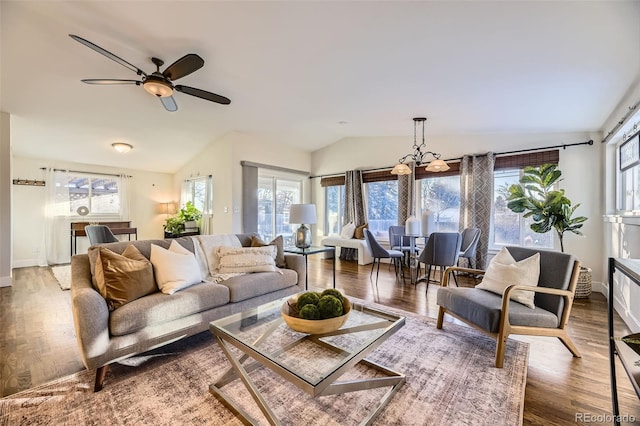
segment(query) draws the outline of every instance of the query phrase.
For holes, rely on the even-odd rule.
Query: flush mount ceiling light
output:
[[[117,143],[112,143],[111,145],[114,149],[120,153],[126,153],[133,149],[133,146],[129,144],[120,142],[115,142]]]
[[[426,147],[424,132],[424,125],[427,119],[424,117],[417,117],[412,120],[414,120],[414,141],[413,146],[414,152],[399,159],[399,163],[391,170],[391,174],[401,175],[412,174],[412,170],[404,163],[410,160],[415,162],[416,166],[420,166],[425,163],[425,157],[430,154],[435,158],[427,165],[426,170],[432,172],[439,172],[448,170],[449,166],[444,161],[440,159],[440,155],[431,151],[424,151]],[[417,144],[417,129],[418,125],[421,125],[422,131],[422,139],[421,144]]]

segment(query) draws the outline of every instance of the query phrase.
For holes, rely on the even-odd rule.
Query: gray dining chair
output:
[[[461,249],[459,254],[459,258],[467,258],[470,268],[475,268],[475,259],[477,248],[480,239],[481,233],[481,229],[473,227],[467,227],[462,232],[462,238]]]
[[[106,243],[117,242],[119,241],[112,232],[108,226],[104,225],[89,225],[84,228],[86,234],[89,239],[91,245],[103,244]]]
[[[418,270],[421,263],[425,263],[425,276],[423,279],[427,282],[426,291],[431,280],[431,271],[433,267],[439,267],[441,280],[444,278],[445,268],[457,265],[462,241],[462,237],[460,233],[456,232],[435,232],[430,235],[424,250],[419,254],[418,261]],[[454,279],[458,284],[454,274]]]
[[[377,261],[376,284],[377,287],[380,265],[381,258],[388,258],[393,260],[396,277],[398,276],[399,270],[404,278],[402,267],[399,263],[404,256],[402,252],[398,250],[388,250],[383,247],[379,243],[368,229],[364,229],[365,240],[367,241],[370,252],[373,259],[372,268],[370,274],[370,279]]]

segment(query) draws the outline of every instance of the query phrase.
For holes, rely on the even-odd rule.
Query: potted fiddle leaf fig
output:
[[[564,233],[569,232],[579,235],[583,235],[580,229],[588,218],[583,216],[573,216],[580,204],[572,205],[571,201],[566,197],[564,189],[554,189],[554,185],[562,180],[561,177],[562,173],[555,164],[544,164],[538,167],[525,167],[523,175],[518,184],[510,185],[507,207],[514,212],[523,213],[525,218],[529,218],[534,222],[529,226],[534,232],[544,233],[555,230],[559,239],[561,251],[564,252]],[[581,292],[587,296],[591,293],[591,269],[582,266],[575,297],[580,297]],[[588,290],[584,289],[584,285],[588,285]]]

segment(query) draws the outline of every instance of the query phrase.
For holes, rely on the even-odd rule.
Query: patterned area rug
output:
[[[57,266],[52,266],[51,269],[53,274],[59,285],[62,290],[70,290],[71,280],[71,274],[70,265],[61,265]]]
[[[16,425],[21,424],[38,425],[53,424],[238,425],[243,424],[209,392],[208,388],[230,365],[208,331],[141,356],[127,359],[128,366],[117,364],[112,366],[107,376],[104,389],[97,393],[92,392],[93,373],[85,371],[0,399],[0,424]],[[528,344],[509,339],[504,369],[497,369],[493,365],[495,342],[469,328],[449,323],[441,330],[435,329],[435,320],[404,313],[407,318],[405,325],[366,358],[406,374],[407,380],[373,423],[377,425],[521,425],[528,361]],[[278,417],[287,425],[355,425],[365,418],[387,388],[316,398],[312,398],[267,369],[261,367],[250,375]],[[240,381],[223,387],[255,418],[267,423]],[[369,376],[376,374],[365,366],[355,369],[342,378]]]

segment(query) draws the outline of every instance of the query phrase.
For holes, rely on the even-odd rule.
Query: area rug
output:
[[[71,282],[71,269],[70,265],[59,265],[57,266],[52,266],[51,270],[61,289],[64,290],[70,290]]]
[[[115,364],[110,368],[103,391],[92,392],[93,373],[85,371],[0,399],[0,424],[13,425],[85,424],[90,425],[242,425],[241,421],[210,393],[208,388],[230,365],[208,331],[141,356],[128,359],[129,366]],[[528,360],[528,344],[511,340],[507,344],[505,367],[500,369],[493,367],[495,342],[467,327],[447,323],[442,331],[435,329],[435,320],[406,313],[406,324],[366,358],[406,374],[406,382],[374,421],[375,425],[521,425]],[[313,399],[264,367],[250,373],[256,384],[284,425],[356,425],[365,418],[387,388],[322,397]],[[224,387],[254,418],[267,423],[240,381],[236,381]],[[376,375],[367,367],[360,367],[349,373],[350,378]]]

